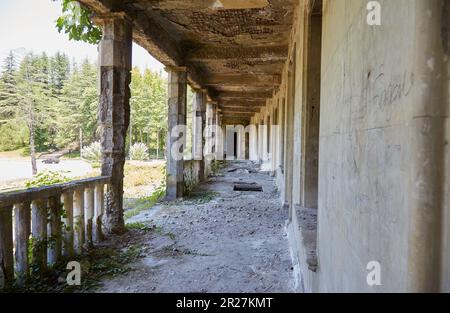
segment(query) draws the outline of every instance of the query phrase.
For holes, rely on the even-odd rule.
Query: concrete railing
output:
[[[39,274],[45,273],[48,267],[60,261],[63,256],[69,258],[81,253],[84,248],[92,246],[103,238],[101,223],[104,207],[104,186],[110,183],[110,177],[96,177],[60,184],[4,193],[0,193],[0,289],[10,287],[15,283],[20,286],[25,282],[30,275],[30,267]]]

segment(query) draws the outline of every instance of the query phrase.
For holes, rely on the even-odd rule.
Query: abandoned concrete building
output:
[[[188,83],[195,91],[193,142],[194,161],[176,159],[168,152],[167,169],[167,199],[183,197],[184,179],[205,180],[213,158],[222,159],[234,154],[261,163],[261,169],[273,176],[280,192],[280,203],[289,214],[286,226],[296,279],[300,290],[306,292],[450,292],[450,158],[448,142],[450,134],[448,118],[450,105],[450,0],[380,0],[381,25],[369,25],[367,0],[201,0],[189,1],[167,0],[79,0],[94,13],[94,21],[103,27],[103,37],[99,49],[100,83],[100,120],[103,126],[103,177],[36,192],[25,197],[16,194],[0,196],[0,250],[5,278],[27,270],[24,245],[31,230],[33,236],[46,235],[42,200],[63,195],[63,205],[73,209],[73,216],[88,215],[89,239],[94,241],[102,235],[100,219],[105,205],[104,230],[119,233],[123,230],[122,196],[125,136],[129,121],[129,90],[132,41],[137,42],[167,67],[169,81],[168,128],[186,124],[186,91]],[[374,262],[380,265],[381,285],[372,286],[367,282],[368,265]],[[223,129],[223,136],[213,129],[204,144],[202,131],[209,126]],[[231,125],[254,126],[253,131],[226,130]],[[12,236],[13,223],[16,230],[15,262],[13,261]],[[75,234],[75,250],[79,248],[84,234]],[[60,222],[53,218],[49,229],[56,232]],[[107,204],[103,205],[103,185],[107,185]],[[33,229],[29,229],[29,207],[31,201]],[[83,205],[82,189],[88,191],[88,203]],[[50,258],[57,258],[61,251],[53,248]],[[172,133],[168,146],[180,139]],[[50,201],[50,212],[58,205]],[[230,145],[229,136],[236,140]]]

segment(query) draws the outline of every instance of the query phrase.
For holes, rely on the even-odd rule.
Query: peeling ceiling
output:
[[[187,66],[190,73],[190,81],[195,87],[208,89],[210,97],[217,101],[221,107],[225,118],[234,119],[241,117],[248,120],[248,115],[245,110],[248,106],[248,93],[256,96],[254,104],[248,111],[253,114],[256,108],[261,107],[265,104],[265,96],[270,97],[274,88],[279,85],[282,68],[287,57],[289,36],[292,25],[294,8],[297,1],[291,0],[192,0],[128,0],[124,1],[106,0],[80,0],[80,2],[89,7],[97,14],[108,13],[112,11],[124,11],[133,21],[135,27],[134,40],[149,51],[152,55],[166,65]],[[243,110],[226,110],[230,104],[235,108],[241,106]],[[234,97],[225,100],[225,94],[233,93]]]

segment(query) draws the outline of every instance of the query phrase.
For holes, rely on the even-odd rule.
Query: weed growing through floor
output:
[[[219,174],[219,171],[227,166],[228,162],[225,160],[213,160],[210,167],[211,169],[211,173],[212,175],[216,175]]]
[[[165,232],[161,226],[155,226],[153,229],[155,232],[156,233],[162,236],[168,236],[171,240],[175,241],[176,237],[175,234],[174,234],[170,232]]]
[[[191,192],[189,196],[186,199],[187,201],[192,202],[199,204],[207,203],[211,201],[220,194],[214,191],[198,190],[194,190],[196,191]]]
[[[148,231],[152,229],[151,227],[144,223],[140,222],[135,222],[131,223],[127,223],[126,226],[127,230],[133,230]]]
[[[161,226],[153,226],[153,227],[141,222],[135,222],[131,223],[127,223],[125,227],[129,230],[135,230],[148,232],[146,231],[153,231],[158,234],[162,236],[166,236],[175,241],[176,237],[174,233],[170,232],[165,232]]]

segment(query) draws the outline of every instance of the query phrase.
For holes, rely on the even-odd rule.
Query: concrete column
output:
[[[251,118],[250,126],[252,130],[252,131],[249,138],[250,139],[249,146],[249,156],[251,161],[258,161],[258,129],[255,117]]]
[[[411,104],[411,112],[409,148],[412,152],[410,161],[411,171],[409,178],[409,193],[410,197],[408,205],[409,225],[408,252],[408,292],[434,292],[445,291],[444,287],[449,281],[449,252],[445,248],[447,239],[443,228],[445,217],[443,210],[445,206],[443,202],[446,192],[444,183],[447,170],[445,166],[446,155],[444,149],[448,145],[445,133],[448,128],[449,92],[448,87],[450,46],[450,38],[444,36],[443,28],[450,29],[450,5],[448,1],[434,0],[416,2],[416,12],[415,24],[416,28],[415,51],[416,102]]]
[[[237,135],[237,143],[236,145],[237,149],[236,154],[237,160],[245,160],[245,156],[246,144],[245,139],[246,135],[245,128],[244,126],[240,126]]]
[[[184,162],[183,155],[186,144],[186,113],[187,109],[186,105],[187,101],[187,71],[185,67],[167,68],[168,74],[168,126],[167,157],[166,200],[174,200],[183,196],[184,188]]]
[[[203,154],[203,150],[204,146],[203,141],[203,131],[205,127],[206,123],[205,119],[206,115],[206,96],[207,94],[205,90],[200,90],[195,92],[194,98],[193,111],[193,147],[194,159],[199,161],[199,181],[203,181],[205,178],[205,164]]]
[[[100,18],[103,26],[103,37],[100,43],[99,50],[100,82],[100,121],[102,132],[102,175],[112,176],[111,183],[108,187],[105,221],[105,230],[110,233],[122,234],[125,230],[123,215],[123,185],[125,154],[125,140],[130,118],[130,91],[132,56],[132,26],[122,13],[116,13]]]
[[[222,116],[219,109],[217,105],[216,104],[215,117],[215,122],[216,120],[215,129],[215,159],[218,160],[223,160],[224,155],[223,148],[224,135],[222,131]]]
[[[213,139],[214,131],[213,133],[214,117],[214,106],[215,104],[211,102],[208,102],[206,106],[206,123],[207,127],[206,136],[206,154],[211,155],[213,150],[213,144],[214,146]]]

